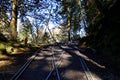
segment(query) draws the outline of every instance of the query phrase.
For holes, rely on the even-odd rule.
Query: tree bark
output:
[[[70,23],[71,25],[70,20],[70,14],[66,14],[68,15],[68,26],[67,24],[68,28],[68,44],[71,40],[71,38],[70,35],[71,37],[70,31],[71,33],[70,29],[71,31],[71,27]]]
[[[28,39],[27,35],[24,40],[24,45],[27,46]]]
[[[12,16],[10,24],[11,32],[11,36],[12,40],[16,40],[17,36],[17,12],[18,14],[17,9],[17,0],[12,0]]]

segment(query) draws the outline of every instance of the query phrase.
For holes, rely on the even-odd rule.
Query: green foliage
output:
[[[29,20],[27,20],[25,25],[24,26],[21,22],[19,25],[20,29],[19,27],[18,40],[21,42],[22,41],[25,47],[26,46],[27,46],[28,43],[32,42],[31,38],[32,34],[32,26]]]
[[[1,33],[0,34],[0,42],[7,42],[8,41],[6,37]]]
[[[4,54],[13,52],[13,48],[10,44],[2,42],[0,42],[0,54]]]
[[[63,25],[62,27],[62,24],[59,28],[60,30],[58,39],[59,37],[60,39],[59,38],[60,42],[67,42],[68,37],[67,32],[67,26]]]
[[[0,49],[2,50],[6,48],[5,44],[4,43],[0,43]]]
[[[6,11],[4,7],[0,7],[0,33],[1,37],[0,35],[1,39],[4,35],[4,40],[6,36],[6,38],[9,38],[9,32],[10,34],[9,26],[9,22],[7,14],[5,14]],[[6,41],[6,40],[5,39],[5,41]]]
[[[81,9],[80,8],[80,4],[81,4],[79,0],[63,0],[62,3],[62,8],[60,12],[59,13],[64,16],[65,15],[66,15],[67,21],[66,20],[66,25],[68,28],[68,42],[71,36],[71,33],[74,33],[75,36],[77,32],[80,31],[81,28],[80,23],[81,22],[80,17],[81,19],[80,13]]]
[[[91,2],[87,1],[85,2],[87,3],[85,9],[86,7],[86,11],[88,27],[86,28],[87,36],[85,37],[81,40],[84,44],[84,41],[88,47],[89,46],[95,48],[98,52],[99,53],[105,56],[106,60],[110,61],[109,62],[109,64],[118,64],[120,60],[119,58],[120,56],[120,46],[119,48],[120,44],[120,37],[119,33],[120,29],[119,28],[120,22],[119,24],[120,19],[120,15],[117,14],[120,14],[117,9],[119,9],[120,5],[120,4],[119,0],[114,0],[116,1],[110,0],[101,0],[103,1],[97,0],[92,0],[95,2]],[[120,67],[119,68],[120,70]]]
[[[42,40],[44,44],[51,44],[49,43],[53,41],[50,41],[50,36],[48,32],[45,32]]]

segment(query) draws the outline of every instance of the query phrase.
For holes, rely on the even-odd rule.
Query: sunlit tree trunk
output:
[[[39,40],[38,42],[39,34],[39,29],[40,28],[36,27],[37,28],[36,32],[37,30],[36,40],[36,44],[38,44]]]
[[[17,36],[17,0],[12,0],[12,16],[10,24],[11,32],[11,36],[12,40],[16,40]]]

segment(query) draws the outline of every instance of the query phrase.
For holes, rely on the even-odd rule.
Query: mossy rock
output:
[[[9,45],[4,43],[0,43],[0,54],[7,53],[9,53],[13,52],[13,47]]]
[[[6,49],[7,53],[10,53],[14,51],[14,48],[11,46],[6,46]]]
[[[0,43],[0,50],[3,49],[7,48],[5,47],[7,46],[3,43]]]
[[[6,45],[4,43],[0,43],[0,54],[6,53]]]

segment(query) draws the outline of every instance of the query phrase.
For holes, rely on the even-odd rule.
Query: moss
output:
[[[0,43],[0,49],[5,49],[6,47],[6,45],[4,43]]]
[[[13,49],[15,49],[11,46],[7,46],[6,49],[7,53],[9,53],[13,52]]]

